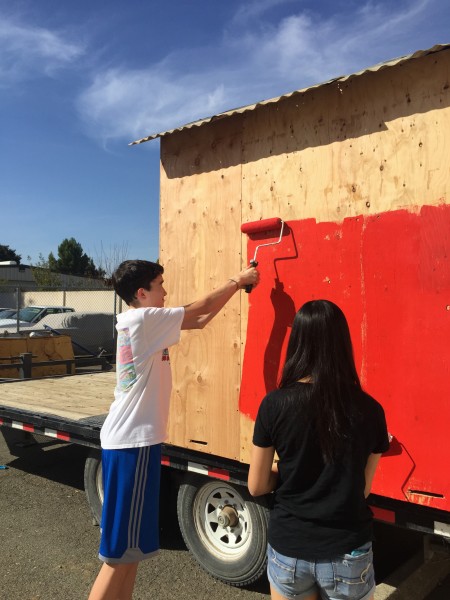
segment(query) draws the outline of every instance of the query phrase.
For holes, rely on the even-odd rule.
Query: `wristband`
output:
[[[239,289],[240,289],[239,286],[238,282],[235,280],[231,278],[228,280],[231,281],[235,283],[236,284],[236,288]]]

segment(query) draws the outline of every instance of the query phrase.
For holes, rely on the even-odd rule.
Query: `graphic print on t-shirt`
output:
[[[118,382],[119,388],[123,391],[132,386],[136,380],[136,372],[132,353],[129,329],[127,328],[118,331],[118,349],[116,366],[118,374]]]
[[[162,361],[169,361],[170,363],[169,353],[168,349],[167,348],[162,351]]]

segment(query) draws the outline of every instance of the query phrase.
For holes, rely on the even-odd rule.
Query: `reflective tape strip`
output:
[[[64,432],[48,429],[44,429],[44,435],[57,439],[59,439],[65,441],[70,441],[71,439],[70,435]]]
[[[189,461],[188,464],[188,471],[193,472],[204,475],[208,475],[208,468],[200,464],[194,463]]]
[[[11,423],[11,427],[15,429],[18,429],[26,431],[32,432],[36,431],[33,425],[16,421],[12,421]]]
[[[375,519],[386,522],[390,523],[394,523],[396,522],[395,513],[394,511],[372,506],[370,506],[371,509],[373,513]]]
[[[228,481],[230,480],[230,475],[228,471],[224,469],[216,468],[214,469],[209,469],[208,471],[208,475],[212,477]]]
[[[435,534],[450,538],[450,525],[446,523],[443,523],[435,521],[434,524],[434,532]]]
[[[196,463],[188,462],[188,471],[193,472],[211,477],[228,481],[231,479],[230,474],[228,470],[215,467],[216,468],[209,468],[203,465]]]

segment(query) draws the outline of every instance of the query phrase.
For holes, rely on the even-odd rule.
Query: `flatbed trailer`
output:
[[[203,550],[205,569],[222,580],[235,585],[244,585],[259,578],[264,570],[265,534],[268,512],[267,499],[257,500],[251,498],[246,488],[248,465],[229,459],[163,443],[161,465],[170,470],[177,495],[177,510],[182,535],[192,543],[192,534],[196,531],[198,551]],[[34,444],[34,436],[44,436],[63,443],[70,443],[86,447],[84,478],[85,493],[95,522],[100,524],[103,496],[101,465],[100,430],[112,400],[115,381],[115,372],[109,371],[35,379],[3,381],[0,385],[0,424],[11,453],[16,455],[18,448],[8,442],[7,429],[24,432],[24,444]],[[218,544],[229,557],[242,560],[233,560],[233,568],[216,569],[214,551]],[[196,508],[193,512],[194,499],[199,488],[203,489],[201,502],[195,501]],[[215,532],[211,538],[211,525]],[[204,486],[206,477],[210,483]],[[209,552],[204,552],[205,543]],[[247,556],[251,550],[251,561]],[[169,498],[161,498],[165,503]]]
[[[255,499],[250,497],[246,488],[248,464],[170,444],[163,444],[161,466],[171,470],[172,489],[177,495],[177,509],[180,528],[183,536],[190,545],[203,557],[201,565],[214,576],[234,585],[245,585],[259,578],[264,570],[265,534],[270,498]],[[103,493],[100,452],[100,430],[112,399],[115,380],[115,372],[97,372],[29,380],[4,382],[0,384],[0,427],[8,442],[7,429],[23,431],[25,444],[33,444],[35,436],[44,436],[59,442],[79,445],[87,448],[84,475],[85,494],[95,523],[100,524]],[[376,519],[383,522],[449,538],[450,516],[447,512],[397,501],[383,496],[371,495],[370,503]],[[218,547],[231,558],[232,569],[219,566],[215,557]],[[10,446],[11,454],[16,454],[17,448]],[[211,526],[216,536],[211,538]],[[164,503],[171,499],[162,497]]]

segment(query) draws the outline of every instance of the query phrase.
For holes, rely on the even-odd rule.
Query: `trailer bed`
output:
[[[113,398],[115,383],[115,371],[45,378],[33,380],[4,382],[0,384],[0,427],[19,429],[27,432],[100,449],[100,430]],[[245,484],[248,466],[232,460],[168,444],[163,444],[162,464],[184,471],[188,470],[233,482]]]
[[[86,374],[44,378],[32,380],[4,382],[0,384],[0,425],[23,430],[30,433],[43,435],[88,446],[99,447],[100,430],[114,396],[115,372],[96,372]]]
[[[72,420],[78,420],[106,415],[114,396],[115,372],[99,372],[94,373],[37,379],[32,380],[5,382],[0,385],[0,408],[11,408],[24,410],[39,414],[49,414]]]

